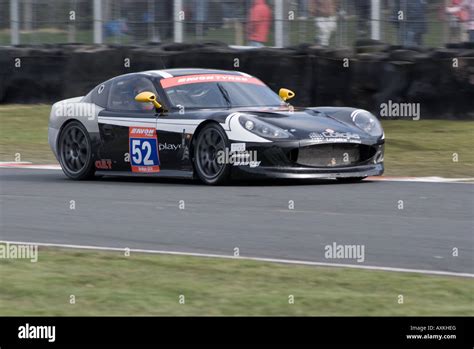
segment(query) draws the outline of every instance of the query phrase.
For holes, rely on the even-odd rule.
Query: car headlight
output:
[[[370,135],[375,137],[383,135],[383,130],[381,125],[378,119],[373,115],[369,112],[364,110],[356,110],[351,114],[351,118],[355,125]]]
[[[283,139],[291,137],[291,134],[284,130],[280,128],[267,123],[256,118],[250,115],[240,115],[239,120],[240,124],[247,130],[257,135],[265,138],[278,139]]]

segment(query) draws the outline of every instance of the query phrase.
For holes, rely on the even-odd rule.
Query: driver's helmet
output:
[[[189,97],[194,98],[202,98],[208,95],[208,94],[212,89],[212,84],[203,83],[201,84],[193,84],[192,88],[191,90],[190,88]]]

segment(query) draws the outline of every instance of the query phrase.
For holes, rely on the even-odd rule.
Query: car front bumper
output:
[[[378,164],[338,168],[318,168],[296,167],[266,167],[260,166],[252,168],[247,166],[236,166],[233,168],[232,175],[233,178],[260,178],[299,179],[326,179],[359,177],[378,176],[382,175],[384,171],[384,166],[382,162]]]
[[[246,144],[246,151],[256,154],[256,160],[250,165],[232,165],[232,178],[268,178],[323,179],[380,176],[384,171],[384,143],[374,144],[339,144],[305,145],[293,142],[283,142],[268,144]],[[345,154],[347,162],[342,162]]]

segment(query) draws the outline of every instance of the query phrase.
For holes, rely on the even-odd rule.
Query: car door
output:
[[[152,103],[142,103],[135,101],[135,97],[138,93],[146,91],[156,93],[153,83],[145,76],[133,74],[112,79],[106,108],[99,113],[98,122],[102,145],[99,154],[100,159],[96,162],[96,169],[101,170],[107,170],[140,173],[160,173],[161,165],[159,156],[156,126],[157,115]]]
[[[163,168],[172,171],[172,176],[188,177],[193,175],[192,150],[191,144],[193,135],[199,124],[203,122],[203,116],[195,111],[189,111],[180,105],[174,106],[164,90],[161,83],[161,78],[154,80],[156,88],[158,92],[157,96],[160,103],[164,106],[164,110],[157,116],[157,129],[159,145],[159,153]]]
[[[160,160],[162,159],[163,168],[168,170],[179,171],[192,171],[192,165],[190,157],[190,145],[193,132],[197,126],[197,122],[189,121],[177,112],[175,111],[165,111],[157,116],[157,131],[158,135]]]

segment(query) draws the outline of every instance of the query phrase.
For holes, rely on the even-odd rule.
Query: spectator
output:
[[[371,5],[370,0],[355,0],[355,11],[357,18],[357,36],[360,38],[364,38],[368,36],[369,30],[369,26],[371,18]]]
[[[474,0],[466,0],[465,3],[467,3],[467,7],[469,16],[468,21],[468,31],[469,41],[473,43],[474,43]]]
[[[469,40],[470,42],[474,42],[474,0],[452,0],[451,6],[446,7],[446,12],[450,15],[455,22],[457,27],[461,28],[461,41]]]
[[[233,20],[234,20],[238,17],[237,14],[237,5],[234,0],[224,0],[221,2],[221,6],[223,22],[227,22]]]
[[[298,0],[298,11],[299,19],[304,20],[306,20],[308,16],[308,0]]]
[[[272,15],[270,7],[267,5],[265,0],[254,0],[253,5],[250,10],[249,15],[247,26],[247,33],[249,44],[250,46],[259,47],[263,47],[268,40],[268,36],[270,28]]]
[[[204,24],[207,20],[208,12],[208,0],[195,0],[194,5],[195,5],[194,10],[196,25],[196,37],[201,39],[204,33]]]
[[[157,25],[159,29],[159,35],[161,40],[170,40],[173,36],[173,4],[168,1],[160,1],[156,3],[156,17]]]
[[[104,33],[106,38],[115,37],[115,38],[119,38],[121,37],[129,34],[129,30],[126,19],[122,18],[119,19],[107,21],[104,25]]]
[[[408,46],[423,45],[423,36],[426,32],[426,0],[409,0],[407,6],[407,31],[406,40],[405,44]]]
[[[399,0],[396,2],[395,11],[396,24],[398,27],[399,39],[402,45],[407,46],[423,46],[423,36],[426,32],[426,0]],[[399,13],[403,13],[403,18],[399,20]]]
[[[310,5],[310,11],[311,15],[315,16],[315,23],[317,30],[317,35],[316,40],[318,44],[325,47],[329,46],[330,39],[332,34],[337,28],[337,7],[336,0],[311,0]]]

